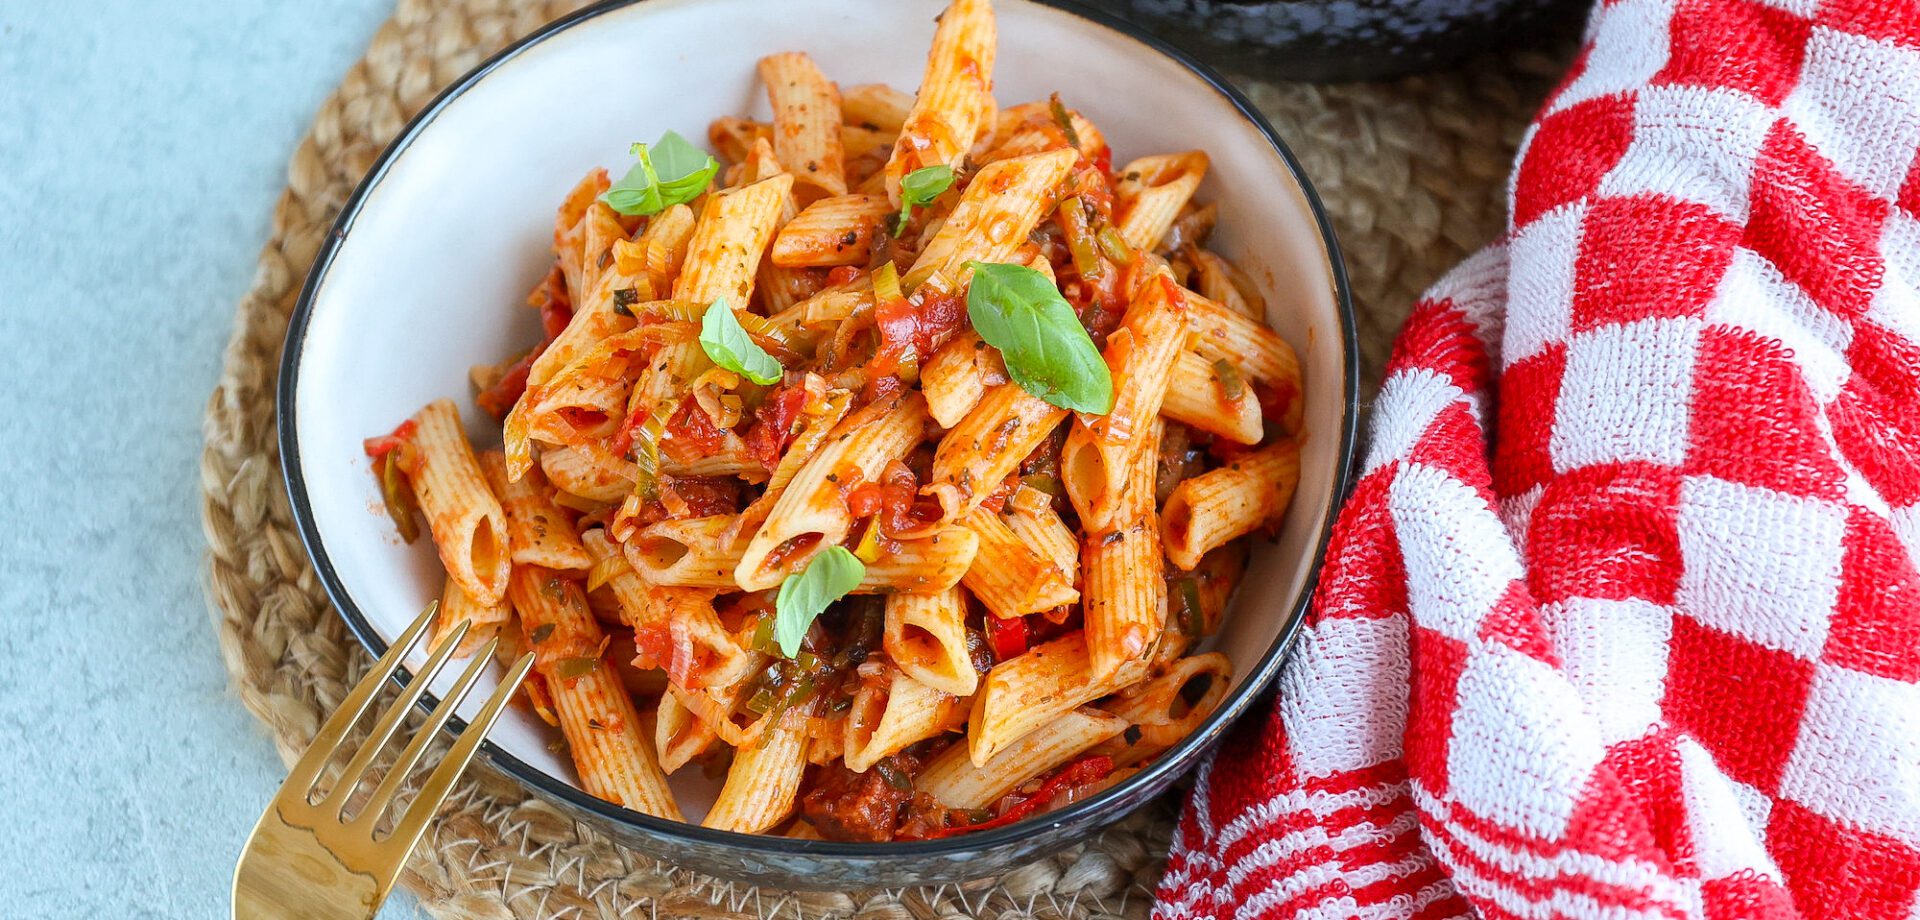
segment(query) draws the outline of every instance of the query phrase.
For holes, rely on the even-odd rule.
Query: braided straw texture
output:
[[[268,727],[289,764],[365,670],[369,660],[332,611],[297,536],[278,467],[274,410],[278,355],[299,287],[340,206],[384,147],[438,90],[511,41],[581,4],[578,0],[403,0],[321,110],[294,154],[251,291],[240,302],[220,381],[206,409],[201,479],[211,595],[222,654],[242,703]],[[1005,876],[960,886],[844,893],[787,893],[728,883],[663,865],[565,817],[485,765],[475,765],[417,851],[402,880],[435,918],[856,918],[860,920],[1145,917],[1166,850],[1175,803],[1163,800],[1088,843]],[[1523,54],[1476,62],[1454,72],[1379,84],[1316,86],[1243,83],[1299,155],[1331,212],[1348,259],[1359,316],[1364,381],[1377,380],[1392,334],[1417,293],[1458,259],[1498,233],[1504,222],[1504,175],[1523,126],[1559,65],[1556,57]]]

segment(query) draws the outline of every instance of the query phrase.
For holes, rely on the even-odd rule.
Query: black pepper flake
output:
[[[614,291],[614,311],[620,315],[632,317],[631,306],[639,300],[637,289],[631,287]]]
[[[531,642],[535,644],[543,643],[552,636],[556,628],[556,624],[552,623],[546,623],[535,628],[529,636]]]
[[[1137,725],[1130,725],[1123,733],[1123,737],[1128,745],[1138,744],[1141,740],[1143,735],[1142,729]]]
[[[1105,535],[1102,539],[1102,546],[1111,546],[1125,539],[1123,531],[1116,530]]]
[[[859,239],[858,231],[853,230],[848,230],[839,241],[840,246],[845,247],[850,247],[856,245]]]

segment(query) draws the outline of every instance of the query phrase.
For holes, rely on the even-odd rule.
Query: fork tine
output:
[[[320,729],[301,758],[290,771],[282,790],[299,789],[303,801],[348,730],[363,715],[380,687],[390,678],[404,657],[435,617],[440,602],[436,600],[427,605],[408,628],[396,639]]]
[[[489,640],[474,656],[452,688],[446,693],[388,771],[361,811],[350,823],[370,836],[374,825],[411,771],[491,660],[498,641],[497,637]]]
[[[518,659],[506,677],[496,688],[485,705],[456,740],[443,760],[426,781],[404,815],[396,823],[392,833],[381,846],[400,847],[402,855],[413,848],[457,780],[477,751],[479,745],[498,718],[512,694],[521,684],[535,659],[530,651]]]
[[[385,747],[420,697],[438,674],[454,650],[464,638],[472,622],[463,618],[449,634],[440,637],[424,665],[413,676],[394,703],[383,713],[368,737],[337,778],[321,806],[337,816],[344,813],[349,793],[358,785],[366,770],[381,749]]]

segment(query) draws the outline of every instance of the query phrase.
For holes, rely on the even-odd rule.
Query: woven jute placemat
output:
[[[252,288],[239,305],[221,379],[206,409],[201,477],[210,589],[221,653],[242,703],[265,723],[289,764],[368,666],[367,657],[332,610],[297,536],[281,478],[275,436],[274,392],[283,335],[302,281],[339,208],[383,148],[436,92],[505,44],[582,4],[577,0],[403,0],[324,106],[293,155]],[[489,768],[476,765],[423,841],[402,881],[437,918],[678,917],[1039,918],[1143,917],[1170,837],[1174,803],[1151,806],[1097,838],[1008,875],[965,885],[849,893],[786,893],[729,883],[663,865],[575,822]],[[1297,153],[1331,213],[1349,265],[1356,300],[1365,382],[1377,379],[1393,333],[1417,293],[1463,255],[1495,236],[1504,221],[1504,177],[1521,131],[1563,61],[1550,54],[1520,53],[1479,59],[1451,72],[1382,83],[1329,86],[1241,82]]]

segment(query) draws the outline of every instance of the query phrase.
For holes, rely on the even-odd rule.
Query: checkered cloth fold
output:
[[[1771,917],[1920,918],[1920,343],[1920,4],[1907,0],[1618,0],[1594,10],[1585,48],[1525,139],[1513,178],[1510,234],[1456,269],[1414,307],[1373,412],[1370,447],[1338,526],[1309,620],[1282,675],[1276,711],[1244,721],[1201,775],[1181,821],[1156,920],[1294,917]]]

